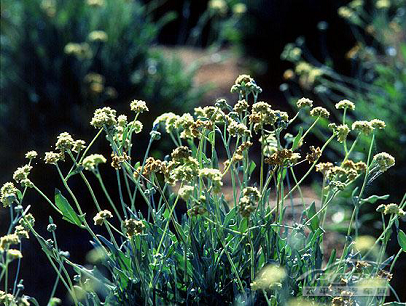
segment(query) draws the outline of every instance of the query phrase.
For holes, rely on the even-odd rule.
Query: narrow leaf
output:
[[[293,151],[299,147],[300,141],[302,137],[303,133],[303,127],[300,127],[299,131],[293,142],[292,147],[292,149]]]
[[[406,252],[406,234],[401,230],[399,230],[398,235],[398,242],[404,252]]]
[[[379,195],[373,195],[369,197],[361,200],[360,203],[360,204],[369,203],[373,204],[374,203],[379,200],[385,200],[389,198],[389,195],[377,196]]]
[[[82,227],[82,223],[80,218],[68,202],[67,200],[61,193],[58,189],[55,189],[55,204],[59,209],[62,212],[63,218],[67,221],[80,227]]]

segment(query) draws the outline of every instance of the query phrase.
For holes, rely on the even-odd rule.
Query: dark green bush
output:
[[[145,4],[141,1],[113,0],[22,0],[16,1],[4,0],[2,4],[1,22],[2,26],[1,41],[1,86],[2,98],[0,104],[0,137],[13,146],[17,146],[12,140],[18,136],[22,142],[34,142],[40,146],[49,141],[47,134],[62,121],[69,123],[67,128],[74,132],[84,131],[83,119],[89,117],[93,108],[104,104],[113,105],[119,109],[122,102],[134,99],[147,99],[154,105],[154,109],[161,111],[170,109],[177,111],[185,110],[197,102],[203,91],[193,88],[193,80],[194,71],[185,71],[179,60],[164,58],[158,51],[151,48],[155,45],[157,36],[164,25],[176,16],[170,12],[157,21],[152,23],[153,11],[158,3],[154,1]],[[35,132],[36,140],[29,135],[28,130]]]

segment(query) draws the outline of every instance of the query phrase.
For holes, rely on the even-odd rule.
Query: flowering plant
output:
[[[45,153],[44,163],[52,165],[60,175],[65,190],[55,190],[55,197],[49,197],[29,178],[36,152],[31,151],[26,154],[29,162],[14,173],[13,180],[21,186],[21,191],[10,181],[1,188],[1,203],[10,209],[11,217],[8,233],[0,239],[1,280],[5,286],[0,293],[0,301],[7,305],[39,304],[34,299],[23,295],[18,280],[10,287],[9,268],[12,261],[20,261],[24,255],[15,247],[30,236],[37,240],[57,275],[57,279],[66,289],[74,305],[165,305],[170,304],[279,305],[316,304],[349,305],[353,302],[369,305],[384,303],[385,297],[374,291],[366,296],[354,294],[354,288],[387,289],[395,263],[406,247],[406,234],[399,229],[399,221],[405,216],[406,194],[399,204],[377,205],[377,213],[382,215],[383,231],[378,239],[359,235],[358,213],[361,206],[379,201],[381,197],[367,194],[365,187],[396,163],[389,153],[373,153],[373,136],[386,125],[380,120],[360,121],[348,126],[344,115],[341,123],[330,123],[331,133],[322,148],[306,145],[307,137],[320,120],[329,118],[329,112],[321,107],[313,107],[313,101],[303,98],[297,101],[298,112],[291,118],[286,112],[272,109],[271,105],[257,99],[262,90],[249,75],[240,75],[231,89],[239,98],[232,106],[224,99],[217,100],[215,105],[195,108],[194,115],[166,113],[156,118],[150,134],[150,142],[141,161],[132,161],[134,137],[143,127],[138,118],[149,109],[144,101],[134,100],[130,106],[135,118],[129,118],[106,106],[95,111],[91,124],[98,132],[88,146],[81,140],[76,140],[68,133],[59,134],[54,151]],[[47,227],[51,238],[41,236],[24,200],[26,193],[32,190],[38,192],[66,222],[82,229],[90,235],[94,249],[88,257],[91,267],[71,262],[68,252],[59,248],[56,237],[58,218],[52,219]],[[347,235],[342,247],[328,250],[323,243],[328,230],[328,217],[330,205],[347,189],[352,190],[353,211],[349,221]],[[103,173],[107,160],[102,154],[90,154],[93,145],[104,133],[111,149],[111,166],[116,170],[119,198],[114,198],[104,184]],[[70,184],[72,176],[80,176],[92,198],[97,211],[92,224]],[[162,160],[150,156],[151,144],[162,136],[162,131],[173,140],[175,149]],[[302,194],[302,184],[314,171],[321,179],[322,191],[319,199],[310,202]],[[354,159],[359,135],[373,135],[366,161]],[[296,136],[285,132],[301,113],[311,116],[313,123],[306,131],[302,127]],[[328,161],[323,154],[331,142],[339,142],[344,152],[343,160]],[[390,233],[395,228],[401,248],[395,257],[386,258],[385,252]],[[337,103],[336,108],[344,113],[355,108],[354,103],[345,100]],[[89,181],[88,176],[95,176],[104,194],[97,196]],[[48,305],[57,305],[60,301],[52,290]],[[71,169],[63,174],[60,164],[69,162]],[[347,288],[339,292],[334,290],[336,283]],[[346,137],[350,133],[355,134],[355,141],[349,142]],[[183,205],[188,209],[183,215],[176,209]],[[304,175],[298,176],[297,168],[306,167]],[[315,289],[324,287],[322,294],[314,294]],[[142,205],[146,205],[147,213],[141,213]]]

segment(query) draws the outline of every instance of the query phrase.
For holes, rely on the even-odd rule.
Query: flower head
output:
[[[221,187],[223,186],[222,177],[221,171],[217,169],[205,168],[203,169],[201,169],[199,173],[199,176],[203,178],[204,177],[210,180],[212,184],[213,191],[216,192],[216,193],[221,191]]]
[[[310,115],[314,117],[318,117],[327,118],[331,115],[330,114],[325,108],[321,107],[315,107],[310,111]]]
[[[149,110],[147,106],[145,101],[139,100],[133,100],[130,105],[131,110],[137,113],[141,113]]]
[[[106,32],[102,31],[93,31],[89,33],[88,39],[93,42],[106,42],[108,40],[108,36]]]
[[[73,147],[75,142],[71,135],[69,133],[65,132],[63,132],[57,137],[56,148],[60,150],[62,152],[69,150]]]
[[[116,118],[116,110],[112,109],[109,107],[102,107],[104,108],[97,109],[95,110],[94,115],[90,123],[93,127],[97,128],[101,128],[105,126],[109,127],[113,126],[117,123]]]
[[[239,202],[238,207],[238,209],[240,213],[243,217],[249,217],[251,213],[255,211],[257,204],[260,199],[260,193],[256,187],[247,187],[243,189],[242,193],[242,197]]]
[[[373,130],[373,128],[370,122],[366,121],[355,121],[352,125],[352,130],[353,130],[357,131],[366,135],[369,135]]]
[[[20,243],[20,238],[15,234],[9,234],[0,238],[0,251],[3,251],[7,249],[12,245],[16,245],[16,244]]]
[[[99,154],[93,154],[84,158],[84,159],[82,163],[83,167],[87,170],[94,171],[98,166],[98,165],[102,163],[106,163],[107,160],[106,159],[103,155]]]
[[[76,140],[73,145],[73,146],[72,150],[77,153],[78,153],[83,150],[86,146],[84,145],[86,144],[84,140]]]
[[[395,158],[389,154],[385,152],[381,152],[383,153],[379,153],[374,156],[373,161],[377,163],[380,171],[384,172],[387,170],[391,167],[395,165]]]
[[[56,165],[58,161],[63,160],[63,155],[60,153],[55,153],[57,152],[49,151],[51,152],[46,152],[45,155],[44,160],[46,164],[54,164]]]
[[[377,119],[374,119],[370,121],[370,123],[373,128],[380,129],[384,129],[386,126],[385,122],[381,120]]]
[[[13,261],[13,260],[22,258],[23,257],[21,252],[19,250],[15,249],[10,249],[8,250],[7,251],[7,258],[9,261]]]
[[[184,186],[182,186],[179,190],[179,195],[182,199],[186,201],[190,198],[193,193],[193,191],[196,189],[192,186],[186,185]]]
[[[102,225],[106,219],[111,218],[113,218],[113,214],[108,210],[103,210],[99,212],[98,212],[94,218],[93,217],[94,222],[94,225]]]
[[[125,232],[130,238],[136,235],[138,235],[142,234],[142,233],[145,228],[143,221],[139,220],[131,219],[127,219],[129,220],[125,220],[123,226],[125,230]]]
[[[307,98],[302,97],[304,98],[299,99],[296,104],[298,105],[296,106],[300,109],[307,107],[310,107],[310,109],[313,105],[313,101]]]
[[[25,154],[25,158],[29,159],[32,160],[30,159],[35,159],[38,155],[39,154],[35,151],[30,151]]]
[[[355,108],[355,104],[352,102],[348,100],[342,100],[335,104],[336,109],[347,109],[354,110]]]
[[[233,110],[237,113],[240,114],[247,110],[248,108],[248,104],[246,100],[239,100],[234,106]]]
[[[0,200],[3,204],[3,207],[6,207],[12,204],[17,198],[18,189],[16,188],[12,182],[7,182],[1,187],[0,192]]]
[[[18,183],[19,183],[23,180],[27,179],[29,174],[32,169],[32,166],[28,165],[23,165],[25,166],[20,167],[15,171],[13,175],[13,179]]]

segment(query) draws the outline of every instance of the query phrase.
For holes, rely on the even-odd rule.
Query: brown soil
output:
[[[194,64],[199,66],[194,80],[195,86],[204,86],[209,85],[213,88],[204,96],[202,103],[204,105],[212,104],[217,99],[221,97],[230,100],[235,99],[235,95],[230,94],[230,89],[238,75],[246,73],[244,69],[243,60],[230,50],[221,50],[217,52],[212,52],[200,49],[187,47],[170,47],[162,46],[158,48],[169,58],[176,57],[181,59],[185,66],[185,69],[190,69]]]

